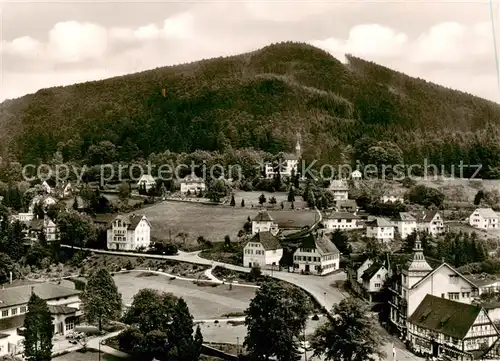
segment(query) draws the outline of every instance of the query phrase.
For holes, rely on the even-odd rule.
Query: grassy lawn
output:
[[[99,360],[99,355],[98,351],[90,350],[84,353],[82,352],[73,352],[60,356],[51,359],[54,361],[95,361]],[[100,356],[101,361],[123,361],[124,359],[111,355],[106,354],[101,352],[101,358]]]
[[[174,280],[161,275],[146,277],[140,277],[139,271],[125,274],[115,274],[114,279],[125,304],[131,304],[133,296],[141,289],[146,288],[150,288],[157,289],[164,292],[169,292],[179,297],[183,297],[189,307],[191,313],[195,319],[214,319],[221,318],[225,314],[241,312],[245,310],[248,306],[255,293],[255,288],[239,287],[235,284],[230,291],[228,285],[214,285],[205,283],[199,286],[191,282],[186,281]]]

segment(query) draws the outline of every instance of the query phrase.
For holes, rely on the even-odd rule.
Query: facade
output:
[[[36,204],[40,203],[45,210],[49,207],[49,206],[54,205],[58,202],[57,201],[54,197],[50,196],[43,196],[39,195],[34,197],[29,207],[29,213],[34,213],[34,209]]]
[[[337,248],[324,233],[317,235],[310,233],[303,239],[300,245],[296,250],[293,255],[294,270],[297,270],[301,272],[322,275],[328,274],[339,269],[340,253]]]
[[[344,180],[332,180],[329,185],[328,190],[329,191],[333,194],[334,200],[335,201],[344,201],[348,199],[348,194],[349,188],[347,182]]]
[[[349,212],[355,214],[357,213],[359,209],[355,200],[351,199],[347,199],[347,200],[336,201],[336,210],[339,212]]]
[[[137,183],[138,188],[139,187],[144,185],[147,192],[148,191],[156,187],[156,182],[154,178],[149,174],[143,174]]]
[[[408,320],[408,339],[413,349],[427,355],[436,357],[445,356],[459,361],[480,359],[495,343],[499,337],[499,332],[485,310],[480,306],[462,303],[427,294]]]
[[[495,212],[490,208],[478,208],[470,215],[469,220],[469,224],[473,227],[481,229],[499,229],[499,217],[496,212]]]
[[[279,231],[278,226],[274,221],[274,220],[268,211],[260,211],[256,217],[252,221],[252,236],[260,232],[271,232],[271,234],[276,235]]]
[[[15,215],[12,216],[12,220],[15,221],[19,221],[25,223],[32,221],[35,217],[34,213],[26,212],[28,213],[19,213]]]
[[[140,248],[148,248],[150,245],[150,235],[151,225],[147,218],[143,215],[133,214],[129,216],[123,215],[118,216],[108,225],[107,234],[107,248],[111,250],[136,250]]]
[[[381,293],[384,288],[388,275],[388,270],[386,266],[387,262],[374,261],[365,255],[352,256],[346,269],[349,286],[354,292],[366,300],[372,302],[378,300]]]
[[[374,238],[382,242],[388,242],[394,239],[394,225],[388,221],[382,218],[374,218],[376,219],[366,222],[366,237],[370,238]]]
[[[283,249],[280,244],[279,239],[270,232],[259,232],[253,236],[253,237],[245,246],[243,250],[243,264],[249,267],[271,265],[278,265],[283,255]]]
[[[40,185],[42,191],[48,194],[50,194],[52,192],[52,188],[50,187],[46,181],[44,181],[41,185],[41,187]]]
[[[198,177],[193,173],[192,174],[185,177],[180,181],[180,189],[181,193],[185,194],[189,192],[191,193],[195,193],[204,192],[206,188],[205,182],[204,182],[202,178]]]
[[[300,141],[297,141],[295,148],[295,154],[289,153],[285,153],[281,159],[279,159],[279,172],[281,176],[290,177],[294,174],[298,174],[299,166],[298,162],[301,157],[301,148]],[[274,166],[273,163],[264,163],[264,170],[265,178],[272,179],[277,173],[277,167]]]
[[[434,237],[445,232],[443,219],[439,212],[435,211],[431,211],[427,210],[416,214],[417,226],[417,230],[430,233]]]
[[[435,268],[430,265],[424,256],[420,240],[417,234],[412,258],[401,265],[393,265],[389,271],[390,284],[389,288],[392,294],[390,304],[390,321],[399,332],[403,340],[407,335],[407,318],[414,313],[427,294],[459,302],[470,304],[478,295],[478,289],[476,285],[459,273],[451,266],[445,263],[437,262],[433,261]]]
[[[46,301],[53,318],[54,330],[55,334],[63,335],[73,330],[75,326],[79,323],[79,319],[82,314],[80,307],[79,291],[49,283],[41,283],[41,284],[13,287],[0,290],[0,356],[8,354],[17,354],[21,352],[23,348],[22,344],[23,340],[22,331],[25,315],[28,311],[27,306],[32,293],[33,292]]]
[[[401,239],[405,239],[411,234],[415,232],[417,228],[417,224],[416,220],[410,213],[406,212],[400,212],[399,214],[394,221],[396,223],[398,232],[400,235]]]
[[[351,179],[355,181],[358,181],[362,179],[362,173],[358,170],[356,170],[351,173]]]
[[[353,214],[346,212],[335,212],[324,216],[322,223],[326,230],[331,231],[335,229],[355,229],[360,228],[358,224],[359,217]]]
[[[59,240],[59,231],[57,226],[46,214],[44,219],[37,219],[35,218],[27,222],[23,222],[26,226],[26,235],[28,239],[32,241],[39,239],[39,235],[42,231],[45,235],[46,242],[53,242]]]
[[[404,203],[404,198],[400,196],[391,195],[389,196],[385,195],[381,197],[380,198],[380,202],[383,203]]]

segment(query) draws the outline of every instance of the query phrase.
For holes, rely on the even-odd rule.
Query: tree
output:
[[[245,323],[247,327],[247,333],[244,343],[251,359],[260,360],[269,360],[274,357],[280,361],[285,361],[297,359],[298,353],[297,341],[305,326],[310,306],[309,301],[299,289],[288,287],[284,287],[274,281],[265,281],[257,291],[248,308],[245,312],[246,316]]]
[[[127,201],[130,195],[130,186],[127,182],[123,182],[119,185],[118,190],[118,195],[119,199],[123,202]]]
[[[8,282],[10,278],[10,272],[12,272],[13,276],[13,278],[17,278],[17,277],[19,273],[19,267],[8,255],[8,254],[0,252],[0,284],[2,284]]]
[[[293,187],[290,187],[288,194],[288,202],[294,202],[295,200],[295,191]]]
[[[82,295],[82,303],[85,315],[90,323],[98,323],[99,330],[102,330],[102,321],[116,320],[121,316],[122,302],[121,296],[113,279],[109,273],[105,268],[101,268],[91,275],[87,283],[85,290]]]
[[[485,195],[483,190],[479,190],[476,194],[474,200],[474,205],[480,205],[481,201],[483,200]]]
[[[374,361],[378,359],[384,359],[386,355],[379,347],[384,343],[379,334],[375,331],[377,327],[372,319],[368,315],[368,310],[359,300],[352,298],[348,298],[333,306],[332,312],[334,317],[316,329],[311,341],[311,346],[314,350],[313,356],[319,356],[331,361]]]
[[[231,197],[230,206],[233,206],[234,207],[236,203],[235,200],[234,193]]]
[[[281,178],[280,169],[278,168],[277,172],[274,178],[274,183],[273,187],[275,190],[276,191],[280,191],[281,187]]]
[[[52,358],[52,339],[54,331],[54,327],[52,323],[52,318],[46,301],[42,299],[33,292],[28,303],[28,311],[24,320],[25,333],[24,346],[24,355],[27,360],[32,361],[50,361]]]
[[[42,203],[40,200],[39,202],[35,203],[33,210],[33,212],[36,218],[39,219],[43,219],[45,215],[45,212],[43,208]]]
[[[97,229],[89,216],[72,211],[73,212],[65,212],[60,214],[57,220],[57,224],[59,229],[61,242],[63,244],[79,247],[84,247],[88,241],[96,241],[97,235]]]
[[[78,199],[75,195],[74,201],[72,206],[75,211],[78,211],[79,210],[79,206]]]
[[[274,196],[272,197],[271,198],[269,202],[270,204],[275,205],[277,202],[276,198]]]
[[[195,354],[198,355],[198,359],[201,354],[203,342],[203,335],[202,335],[200,326],[198,325],[196,329],[194,338],[195,350]]]
[[[230,247],[231,249],[231,240],[229,235],[225,235],[224,240],[224,247],[229,249]]]
[[[339,229],[335,229],[335,231],[331,233],[331,239],[332,241],[340,252],[340,253],[345,254],[349,254],[350,248],[347,235],[345,233]]]
[[[262,204],[266,203],[267,200],[264,194],[263,193],[260,195],[258,200],[260,205],[264,205]]]
[[[241,202],[241,207],[245,207],[245,203],[243,198]]]
[[[213,202],[214,202],[218,203],[223,197],[227,196],[228,192],[228,188],[224,182],[225,181],[218,179],[220,180],[215,180],[211,182],[208,188],[207,195],[208,198]]]

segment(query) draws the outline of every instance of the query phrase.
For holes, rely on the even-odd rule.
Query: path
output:
[[[263,274],[291,283],[303,289],[307,292],[323,307],[330,312],[334,304],[338,303],[347,296],[337,288],[331,285],[338,281],[344,281],[346,277],[345,272],[338,272],[325,276],[305,275],[281,271],[262,270]],[[77,249],[87,250],[95,253],[115,255],[174,260],[195,264],[204,265],[208,265],[212,267],[219,266],[224,267],[228,269],[246,273],[250,272],[250,268],[210,260],[202,258],[198,254],[202,251],[188,253],[180,251],[177,255],[170,256],[164,255],[155,255],[139,253],[110,251],[73,247]],[[420,361],[425,359],[413,355],[396,341],[396,346],[397,361]],[[392,358],[392,336],[386,335],[386,340],[390,337],[389,341],[385,343],[383,349],[387,354],[387,358]],[[69,248],[70,246],[60,245]]]

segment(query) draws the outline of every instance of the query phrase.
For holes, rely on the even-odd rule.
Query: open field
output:
[[[249,208],[233,207],[218,205],[191,204],[186,202],[165,201],[145,208],[139,212],[147,216],[152,225],[152,236],[161,239],[167,240],[172,239],[179,243],[184,242],[180,234],[187,233],[186,245],[196,245],[197,238],[201,236],[212,242],[222,242],[225,235],[229,235],[233,240],[243,227],[248,217],[252,218],[256,216],[260,207]],[[315,211],[282,210],[270,211],[271,216],[275,219],[280,227],[300,227],[313,224],[317,215]]]
[[[241,191],[237,190],[234,195],[235,197],[236,207],[241,207],[241,202],[244,198],[245,206],[247,208],[252,208],[252,204],[254,208],[260,208],[259,201],[260,194],[264,194],[268,202],[274,196],[277,201],[277,206],[283,201],[287,200],[287,192],[273,192],[275,193],[253,191],[249,192]],[[270,206],[267,202],[265,205]],[[296,197],[301,198],[302,197]]]
[[[230,291],[228,285],[217,285],[214,288],[211,284],[206,284],[199,286],[188,281],[172,280],[166,276],[158,275],[146,277],[138,277],[140,273],[134,272],[125,274],[117,274],[113,277],[125,304],[131,304],[133,297],[140,289],[147,288],[152,288],[165,292],[169,292],[184,299],[188,305],[191,313],[195,319],[216,319],[221,318],[225,314],[243,312],[248,306],[255,293],[256,288],[242,287],[234,285]]]
[[[98,351],[89,350],[85,353],[81,352],[71,352],[67,354],[52,358],[53,361],[95,361],[99,359],[99,355]],[[100,360],[105,361],[122,361],[123,359],[115,356],[106,354],[101,352]]]

